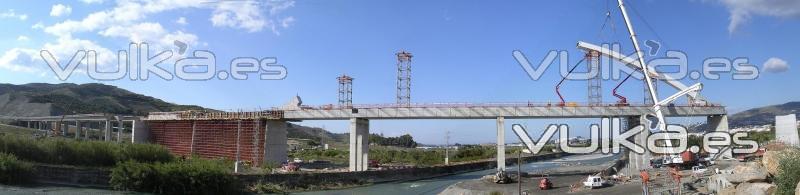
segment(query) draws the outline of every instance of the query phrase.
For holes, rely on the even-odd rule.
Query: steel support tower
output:
[[[602,106],[602,74],[600,62],[600,57],[598,52],[594,51],[589,51],[585,56],[587,63],[588,73],[597,72],[593,77],[587,79],[588,81],[588,104],[591,106]]]
[[[351,108],[352,106],[352,84],[353,78],[349,76],[343,74],[342,76],[337,77],[338,82],[339,86],[338,91],[338,105],[341,107]]]
[[[410,87],[411,89],[411,59],[413,56],[411,53],[404,51],[396,53],[398,62],[397,63],[397,105],[402,106],[409,107],[411,102]]]

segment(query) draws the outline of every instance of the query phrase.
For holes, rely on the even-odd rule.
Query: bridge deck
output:
[[[353,118],[382,119],[493,119],[498,117],[513,118],[597,118],[607,116],[639,116],[652,113],[652,108],[648,106],[471,106],[467,107],[381,107],[342,109],[312,109],[284,110],[283,119],[294,120],[339,120]],[[671,106],[661,108],[666,116],[706,116],[726,114],[725,108],[720,106]]]

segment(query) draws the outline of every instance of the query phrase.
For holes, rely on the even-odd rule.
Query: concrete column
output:
[[[122,141],[121,136],[124,129],[124,122],[121,120],[117,120],[117,137],[116,142],[118,142],[118,143]]]
[[[349,171],[366,171],[368,168],[369,136],[369,120],[361,118],[350,118],[350,138],[349,142],[350,146],[349,153],[350,160],[349,161]]]
[[[75,135],[75,139],[80,139],[82,129],[82,125],[81,122],[76,120],[75,123],[76,128]]]
[[[132,131],[131,142],[134,143],[145,143],[149,141],[150,132],[149,128],[145,122],[140,120],[134,120],[132,123]],[[192,136],[194,137],[194,132]]]
[[[31,123],[30,121],[26,121],[27,125],[27,128],[32,128]]]
[[[497,164],[497,170],[500,171],[505,171],[505,158],[506,160],[505,153],[505,138],[504,133],[505,135],[504,122],[504,117],[499,117],[496,119],[497,131],[497,141],[496,145],[497,149],[497,158],[496,156]]]
[[[84,127],[85,131],[84,136],[86,140],[89,140],[90,138],[90,131],[92,130],[91,127],[91,126],[87,127]]]
[[[628,162],[626,172],[627,175],[635,177],[639,175],[639,170],[646,169],[650,168],[649,162],[652,156],[647,149],[647,138],[651,133],[649,128],[647,124],[644,120],[644,116],[632,116],[626,118],[626,127],[623,129],[626,131],[630,129],[640,125],[644,125],[645,130],[643,132],[636,135],[631,138],[634,143],[640,146],[644,147],[646,152],[643,154],[638,154],[632,151],[628,151]]]
[[[66,137],[68,135],[69,127],[68,123],[64,121],[62,121],[61,124],[62,136]]]
[[[727,115],[713,115],[707,117],[707,123],[711,131],[719,131],[727,133],[729,133],[728,119]],[[719,152],[722,152],[721,157],[733,158],[732,151],[730,147],[728,147]]]
[[[105,120],[104,123],[104,127],[103,134],[104,132],[103,140],[106,141],[111,141],[111,137],[112,123],[110,120]]]
[[[287,161],[287,133],[288,123],[284,121],[276,120],[266,120],[265,131],[265,157],[264,161],[279,164]]]

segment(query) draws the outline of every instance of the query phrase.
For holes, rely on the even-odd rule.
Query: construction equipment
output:
[[[612,91],[612,95],[618,98],[619,99],[616,103],[616,106],[628,106],[627,98],[618,94],[617,92],[618,88],[634,74],[629,74],[626,78],[621,81]]]
[[[586,59],[584,58],[582,58],[576,65],[571,68],[567,74],[568,75],[563,76],[562,78],[556,86],[555,89],[556,92],[559,97],[560,101],[559,106],[569,106],[573,107],[578,105],[577,104],[573,102],[570,102],[568,105],[565,101],[562,95],[559,90],[561,85],[567,78],[577,67],[579,65]]]

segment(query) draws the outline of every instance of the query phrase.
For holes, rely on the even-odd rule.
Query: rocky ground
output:
[[[558,167],[536,172],[531,172],[523,175],[522,182],[522,191],[528,194],[641,194],[641,184],[637,182],[620,183],[606,186],[602,188],[592,189],[583,188],[581,182],[589,175],[599,172],[612,165],[614,161],[605,162],[600,164],[585,164],[580,161],[595,158],[600,158],[605,157],[602,155],[586,155],[554,160],[554,162],[560,164]],[[444,195],[483,195],[495,193],[508,194],[519,194],[519,183],[499,184],[492,182],[491,175],[479,180],[471,180],[460,182],[450,186],[439,194]],[[539,181],[543,176],[548,177],[553,184],[553,189],[545,190],[540,190],[538,187]],[[511,178],[516,178],[516,174],[512,173]]]

